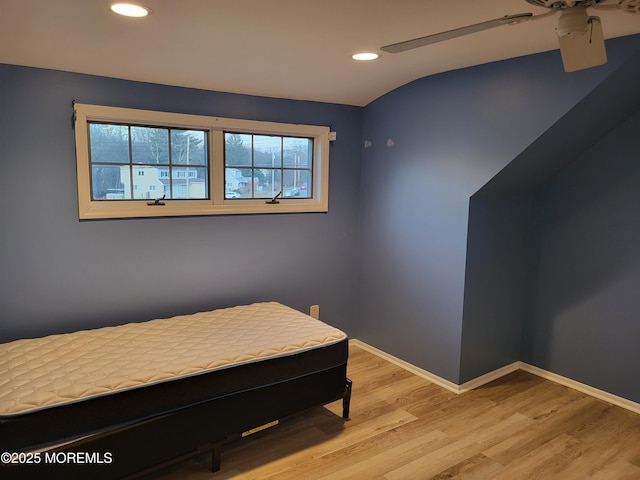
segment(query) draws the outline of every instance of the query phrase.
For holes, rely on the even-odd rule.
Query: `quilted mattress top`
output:
[[[288,355],[339,342],[347,337],[343,332],[322,322],[276,302],[266,302],[144,322],[23,340],[0,344],[0,416],[8,417],[151,384],[163,382],[242,364]]]

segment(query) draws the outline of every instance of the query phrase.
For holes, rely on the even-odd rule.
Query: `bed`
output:
[[[342,331],[276,302],[265,302],[169,318],[0,344],[0,452],[4,452],[0,468],[1,478],[27,478],[48,473],[69,477],[104,478],[134,478],[190,455],[212,450],[212,471],[220,469],[220,451],[224,443],[305,410],[342,399],[344,419],[349,417],[351,382],[347,377],[348,339]]]

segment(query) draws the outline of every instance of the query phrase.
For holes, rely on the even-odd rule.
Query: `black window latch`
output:
[[[148,206],[156,206],[156,205],[160,206],[164,206],[165,204],[166,203],[161,200],[164,200],[166,196],[166,193],[163,197],[156,199],[153,201],[146,202]]]

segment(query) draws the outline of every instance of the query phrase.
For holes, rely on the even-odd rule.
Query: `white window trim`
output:
[[[182,216],[199,215],[280,213],[328,212],[329,141],[330,127],[235,119],[82,104],[74,103],[79,215],[81,219]],[[149,206],[146,201],[134,200],[92,200],[90,167],[88,125],[90,121],[140,124],[206,130],[209,137],[209,171],[210,199],[198,200],[163,200],[164,205]],[[223,147],[224,148],[224,131],[243,133],[302,136],[314,139],[313,186],[313,198],[280,198],[277,204],[266,203],[266,199],[225,199]]]

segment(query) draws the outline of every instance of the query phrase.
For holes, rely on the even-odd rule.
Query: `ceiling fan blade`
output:
[[[509,15],[496,19],[439,33],[380,47],[382,51],[388,53],[398,53],[428,45],[439,42],[463,36],[504,25],[511,25],[524,22],[533,17],[533,13],[523,13],[521,14]]]
[[[589,29],[585,34],[576,38],[571,36],[559,37],[560,49],[565,72],[571,72],[589,68],[596,66],[605,64],[607,60],[605,44],[601,20],[597,17],[589,17]]]

